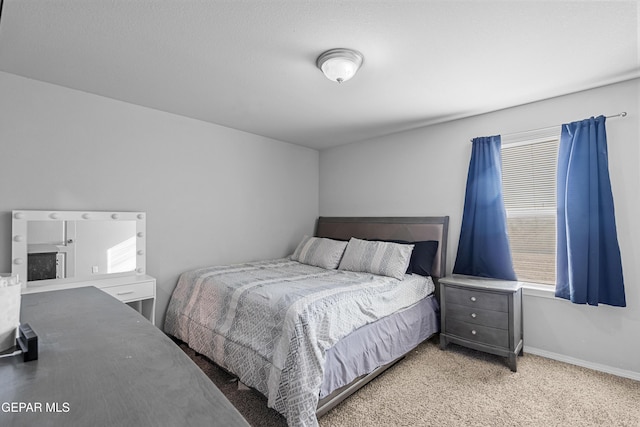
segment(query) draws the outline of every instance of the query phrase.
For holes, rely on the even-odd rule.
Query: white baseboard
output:
[[[640,381],[640,372],[636,372],[632,371],[615,368],[610,366],[586,361],[560,354],[551,352],[544,350],[527,346],[524,347],[524,352],[543,357],[575,365],[594,370],[622,377]]]

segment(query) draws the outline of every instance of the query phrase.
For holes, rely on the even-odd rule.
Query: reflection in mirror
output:
[[[133,272],[136,268],[136,221],[35,221],[27,221],[27,281],[84,277],[96,274],[128,272]]]
[[[146,216],[144,212],[30,211],[12,211],[12,274],[17,274],[22,280],[24,287],[57,285],[62,283],[84,281],[88,279],[114,277],[132,274],[145,274],[146,266]]]

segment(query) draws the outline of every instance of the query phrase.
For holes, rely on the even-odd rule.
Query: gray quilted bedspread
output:
[[[214,362],[238,376],[243,383],[258,390],[268,398],[268,405],[284,415],[290,427],[318,426],[315,411],[322,379],[325,352],[343,337],[360,327],[413,304],[433,292],[433,282],[428,278],[409,274],[403,281],[376,275],[318,268],[286,259],[273,260],[199,269],[182,274],[171,298],[165,320],[165,332],[186,342],[191,348],[211,358]]]

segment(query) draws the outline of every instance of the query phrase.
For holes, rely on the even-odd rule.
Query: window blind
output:
[[[548,141],[528,144],[509,146],[502,148],[502,156],[503,190],[506,209],[524,210],[555,209],[556,203],[556,178],[558,139]]]
[[[525,141],[503,146],[502,151],[502,168],[503,190],[510,244],[515,271],[519,280],[541,283],[555,284],[556,195],[556,180],[558,137],[539,139],[529,142]]]

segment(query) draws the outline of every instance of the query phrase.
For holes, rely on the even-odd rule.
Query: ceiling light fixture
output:
[[[317,58],[316,65],[324,74],[329,79],[338,83],[342,83],[352,78],[361,66],[363,62],[363,55],[359,52],[354,50],[342,48],[337,48],[326,51]]]

